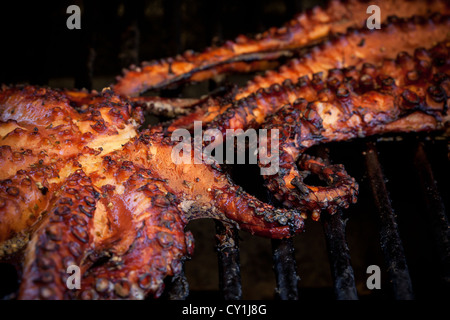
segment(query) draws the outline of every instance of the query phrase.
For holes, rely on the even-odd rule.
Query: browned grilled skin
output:
[[[251,232],[276,238],[287,237],[303,229],[303,219],[297,210],[277,209],[245,193],[214,163],[206,163],[191,151],[191,162],[176,164],[171,157],[176,144],[155,128],[138,133],[137,127],[143,113],[132,108],[132,104],[107,90],[96,96],[91,96],[89,106],[80,113],[75,111],[72,106],[82,100],[72,100],[62,91],[27,86],[23,87],[3,87],[0,93],[0,134],[3,145],[1,149],[0,194],[0,260],[17,252],[25,245],[23,279],[19,294],[21,299],[61,299],[72,298],[89,299],[130,298],[139,299],[149,295],[158,296],[162,293],[164,276],[180,273],[180,262],[193,251],[193,237],[183,229],[190,219],[207,217],[225,220]],[[67,268],[71,264],[79,265],[83,278],[80,290],[69,291],[66,286]],[[109,260],[100,267],[95,264],[100,259]]]
[[[188,255],[192,254],[194,244],[192,234],[183,230],[186,224],[185,216],[177,207],[177,203],[170,199],[156,184],[152,184],[139,177],[130,177],[127,184],[125,194],[139,193],[148,200],[148,207],[144,209],[142,217],[136,217],[134,223],[138,225],[132,235],[135,239],[130,250],[122,254],[112,247],[113,258],[103,265],[91,269],[84,275],[81,286],[81,290],[76,293],[78,299],[144,299],[148,294],[158,298],[164,290],[163,280],[166,276],[180,273],[182,266],[182,261]],[[113,196],[108,195],[104,202],[118,206],[117,199]],[[124,231],[130,232],[130,229]]]
[[[93,263],[87,258],[89,251],[92,247],[93,239],[91,232],[93,223],[93,218],[100,193],[96,191],[92,185],[90,178],[85,175],[83,171],[80,169],[71,174],[61,188],[55,192],[49,204],[50,211],[45,215],[39,227],[33,234],[25,252],[24,268],[20,290],[19,299],[40,299],[49,300],[70,298],[71,293],[67,288],[67,279],[72,272],[68,273],[67,268],[72,265],[79,266],[82,273]]]
[[[201,146],[198,153],[191,151],[191,161],[187,163],[174,163],[172,156],[173,149],[177,142],[173,142],[160,131],[155,129],[143,131],[139,138],[131,141],[123,147],[120,154],[121,158],[125,154],[134,159],[151,159],[141,165],[156,173],[163,180],[170,191],[178,200],[180,209],[185,213],[188,220],[205,217],[209,217],[235,223],[242,229],[254,233],[275,238],[282,238],[287,237],[303,229],[303,221],[298,210],[277,209],[270,205],[262,202],[244,191],[232,182],[227,174],[222,171],[218,163],[210,159],[199,159],[201,152]]]
[[[195,107],[202,103],[206,99],[184,98],[172,98],[152,97],[148,97],[145,96],[141,97],[132,97],[129,99],[135,107],[140,107],[148,114],[150,114],[172,118],[179,116],[185,115],[191,113]]]
[[[337,141],[389,132],[427,131],[439,129],[450,120],[447,108],[450,96],[450,42],[444,42],[429,50],[417,49],[413,57],[402,51],[395,60],[386,60],[380,68],[365,63],[361,69],[351,68],[329,71],[327,79],[316,73],[317,82],[321,85],[313,85],[314,78],[304,80],[311,92],[315,91],[316,101],[307,101],[301,97],[291,105],[287,105],[269,118],[263,128],[280,130],[280,170],[277,174],[265,177],[266,185],[285,206],[302,207],[313,213],[312,218],[319,219],[320,211],[325,209],[332,214],[338,206],[348,207],[349,203],[355,202],[358,189],[356,182],[345,171],[342,166],[328,166],[321,160],[302,155],[306,149],[320,142]],[[298,170],[314,172],[329,183],[328,187],[307,186],[303,182],[304,174]],[[301,157],[298,169],[295,162]]]
[[[143,96],[141,97],[129,97],[129,100],[132,104],[134,108],[141,108],[145,113],[159,116],[163,116],[172,118],[181,115],[185,115],[191,112],[198,105],[205,101],[207,99],[179,98],[166,98],[154,96]],[[98,101],[99,97],[98,91],[94,90],[90,92],[86,90],[64,90],[64,94],[69,98],[72,107],[74,107],[77,111],[82,112],[86,111],[91,105],[95,105]]]
[[[190,128],[194,120],[202,121],[204,126],[212,128],[218,127],[235,128],[245,128],[250,124],[256,125],[264,122],[266,116],[274,112],[284,104],[268,100],[266,96],[276,96],[276,92],[282,83],[297,82],[299,78],[332,69],[353,66],[359,67],[364,63],[379,64],[384,58],[395,58],[398,53],[402,51],[412,54],[416,48],[422,47],[429,48],[438,42],[449,40],[450,17],[436,14],[429,18],[415,17],[406,20],[392,17],[384,24],[380,30],[370,30],[366,28],[348,30],[347,33],[339,35],[315,47],[311,51],[300,58],[292,60],[275,71],[267,71],[264,76],[257,76],[237,92],[232,103],[223,105],[218,102],[214,103],[210,102],[203,108],[193,113],[175,120],[167,130],[172,131],[180,127]]]
[[[300,14],[280,28],[272,28],[252,39],[241,35],[234,42],[230,41],[226,42],[224,46],[208,48],[203,53],[186,52],[182,55],[157,61],[145,62],[139,67],[134,66],[129,70],[124,70],[124,77],[119,77],[114,89],[117,93],[133,96],[150,89],[157,89],[185,81],[200,81],[211,78],[219,74],[229,72],[247,72],[267,69],[274,66],[270,61],[289,54],[289,50],[312,44],[325,37],[330,33],[344,32],[349,27],[359,27],[364,24],[369,16],[366,12],[369,3],[358,0],[341,1],[337,0],[331,0],[326,8],[317,7]],[[389,16],[394,15],[401,17],[407,17],[435,12],[445,13],[450,11],[447,1],[391,0],[373,0],[370,4],[378,5],[381,10],[381,17],[383,21]]]

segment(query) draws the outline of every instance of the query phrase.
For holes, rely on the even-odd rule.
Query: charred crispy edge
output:
[[[301,212],[295,209],[286,209],[276,208],[255,198],[241,188],[231,183],[225,189],[219,190],[213,190],[213,199],[218,209],[222,211],[228,219],[233,220],[243,230],[249,231],[250,233],[273,238],[286,238],[303,231],[304,223]]]
[[[168,98],[148,96],[138,97],[127,97],[123,96],[120,98],[124,101],[128,101],[133,107],[133,109],[142,108],[146,113],[170,117],[174,117],[178,115],[183,115],[189,113],[191,108],[193,108],[205,100],[205,99],[173,98]],[[114,95],[112,91],[107,88],[102,91],[101,95],[97,90],[89,91],[85,89],[79,90],[64,90],[63,92],[70,101],[71,106],[75,108],[78,111],[83,113],[98,102],[101,97],[107,96],[111,97]]]
[[[121,119],[126,120],[130,118],[134,119],[138,124],[142,124],[145,120],[143,106],[140,104],[135,104],[134,101],[127,97],[116,94],[112,89],[106,86],[100,93],[96,90],[88,91],[84,89],[82,90],[64,90],[60,92],[69,100],[69,104],[76,110],[81,113],[84,113],[102,107],[107,107],[122,108],[126,111],[123,114],[118,112],[118,110],[114,110]]]
[[[265,176],[267,187],[287,206],[303,206],[313,210],[313,218],[318,219],[321,209],[327,208],[332,214],[337,206],[348,206],[348,202],[354,202],[357,194],[357,185],[354,180],[348,176],[342,166],[326,167],[320,159],[302,158],[299,166],[300,170],[317,171],[310,165],[319,165],[325,170],[331,170],[327,176],[338,178],[339,184],[327,188],[316,188],[318,192],[309,192],[311,188],[301,183],[302,175],[295,167],[295,162],[304,150],[319,142],[335,141],[399,130],[428,130],[439,129],[443,122],[448,121],[448,100],[450,96],[449,61],[450,42],[444,42],[429,50],[417,49],[414,58],[405,53],[400,53],[395,62],[387,60],[386,64],[391,68],[384,69],[394,72],[395,79],[382,72],[382,68],[376,68],[372,65],[365,64],[360,72],[353,68],[346,70],[353,72],[353,77],[334,69],[326,82],[321,79],[322,84],[319,89],[323,94],[319,100],[310,102],[300,98],[292,105],[287,105],[269,119],[264,127],[270,129],[277,129],[281,130],[280,164],[281,170],[274,176]],[[323,121],[318,112],[319,105],[328,102],[343,113],[336,120],[337,129],[323,128]],[[435,118],[434,123],[424,125],[423,123],[411,124],[407,127],[391,125],[396,121],[407,118],[417,112],[422,112],[424,117]],[[393,106],[388,110],[374,108],[362,109],[364,96],[372,103],[392,102]],[[284,178],[292,175],[292,170],[297,173],[291,183],[296,189],[289,188]],[[355,114],[361,119],[355,123],[347,122]],[[340,80],[335,77],[340,74]],[[325,173],[318,171],[319,175]],[[392,68],[393,62],[396,68]]]
[[[286,50],[306,45],[318,39],[326,36],[329,31],[338,31],[343,20],[351,20],[347,24],[359,27],[364,21],[351,21],[358,19],[352,12],[355,5],[364,5],[359,1],[351,1],[348,5],[339,1],[332,1],[324,10],[318,7],[300,14],[280,28],[272,28],[262,34],[257,35],[253,40],[241,35],[236,38],[235,42],[229,41],[222,47],[206,49],[203,53],[196,53],[187,50],[183,55],[178,55],[175,59],[171,58],[142,63],[141,67],[131,66],[129,70],[124,70],[124,77],[118,77],[115,89],[119,93],[129,95],[136,95],[146,90],[162,88],[175,83],[188,80],[199,73],[211,70],[204,78],[209,78],[216,74],[212,69],[222,67],[222,72],[237,71],[248,71],[262,68],[263,64],[256,63],[256,68],[242,62],[257,62],[263,60],[275,59],[290,53]],[[427,4],[429,11],[434,11],[433,8],[449,8],[441,1],[433,1]],[[177,74],[175,67],[178,62],[189,70]],[[235,53],[235,47],[242,47],[249,43],[249,49],[241,53]],[[421,13],[414,11],[415,5],[410,3],[411,15]],[[153,79],[161,78],[161,70],[163,75],[161,80],[152,80],[153,73],[159,75]],[[398,16],[406,13],[397,12]],[[320,32],[316,30],[321,28],[325,29]],[[258,45],[258,52],[253,48]],[[139,76],[147,80],[139,80]],[[336,11],[336,7],[340,7],[338,11]]]
[[[140,106],[146,113],[155,115],[159,116],[163,116],[172,118],[180,115],[184,115],[188,114],[193,111],[195,107],[204,101],[204,99],[177,98],[146,97],[131,97],[130,100],[135,107]]]
[[[50,178],[52,173],[48,174],[49,168],[37,168],[27,171],[19,169],[15,175],[4,180],[0,181],[0,220],[4,218],[5,211],[9,214],[14,214],[14,220],[10,222],[12,224],[12,230],[18,230],[17,226],[21,225],[20,231],[5,241],[0,244],[0,260],[22,249],[28,242],[29,236],[36,224],[42,217],[42,212],[45,213],[45,209],[48,202],[48,189],[45,180],[43,185],[39,180],[35,179],[36,175],[42,176],[40,180],[44,180]],[[13,154],[10,159],[13,161],[17,160],[19,162],[23,160],[23,154]],[[1,146],[0,153],[4,153],[0,157],[5,155],[4,149],[11,151],[10,146]],[[4,223],[8,224],[8,220],[12,219],[13,217],[7,217]],[[8,212],[9,209],[14,212]]]
[[[66,269],[72,264],[80,267],[82,273],[90,264],[86,258],[89,252],[92,241],[90,230],[92,223],[92,219],[99,193],[93,188],[90,178],[85,175],[83,171],[79,169],[68,177],[61,189],[54,195],[50,204],[52,208],[34,233],[25,253],[25,265],[23,275],[23,281],[20,288],[19,299],[64,299],[71,298],[73,292],[67,289],[66,282],[70,275]]]
[[[220,165],[215,162],[210,165],[211,169],[218,172],[226,183],[223,187],[210,190],[212,203],[214,203],[214,210],[219,211],[212,215],[216,217],[224,215],[221,219],[226,222],[231,222],[238,225],[241,229],[259,235],[274,238],[286,238],[303,231],[304,223],[300,210],[294,209],[276,208],[269,204],[263,202],[248,193],[240,187],[235,184],[227,174],[222,172]]]
[[[30,236],[29,232],[21,232],[17,234],[12,238],[7,240],[0,244],[0,262],[6,261],[10,259],[10,257],[16,253],[20,252],[27,244],[29,241]]]
[[[238,72],[244,73],[253,71],[266,70],[275,66],[269,60],[276,60],[285,57],[291,57],[293,53],[287,50],[278,50],[269,52],[261,52],[245,54],[223,61],[219,61],[196,67],[185,73],[174,76],[172,71],[168,71],[164,80],[152,85],[147,84],[147,78],[151,83],[152,73],[146,70],[155,67],[162,67],[167,66],[166,70],[172,70],[174,63],[191,63],[184,58],[190,55],[186,53],[174,59],[170,58],[149,62],[143,62],[141,67],[134,66],[127,70],[123,70],[124,77],[116,77],[117,83],[111,87],[118,93],[129,96],[136,96],[146,91],[162,89],[193,80],[198,81],[203,81],[212,78],[221,73]]]

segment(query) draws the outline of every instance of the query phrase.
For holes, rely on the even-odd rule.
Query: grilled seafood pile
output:
[[[73,91],[27,86],[2,86],[0,97],[0,262],[19,258],[22,279],[18,295],[19,299],[142,299],[148,296],[159,297],[164,289],[164,277],[179,274],[184,259],[193,253],[193,237],[183,229],[190,220],[200,218],[218,219],[255,234],[275,238],[290,237],[303,230],[305,217],[319,218],[322,210],[332,214],[340,207],[347,207],[358,199],[358,183],[340,166],[303,154],[310,147],[319,143],[344,140],[389,132],[442,130],[450,120],[448,109],[450,93],[450,28],[449,7],[445,1],[383,1],[378,3],[385,21],[380,30],[368,30],[365,25],[367,3],[353,0],[344,3],[332,0],[326,9],[316,8],[300,15],[280,29],[272,29],[252,39],[244,37],[198,54],[189,52],[180,57],[147,63],[128,72],[109,89],[98,92]],[[276,208],[248,194],[234,182],[214,159],[197,158],[196,146],[191,147],[190,163],[175,163],[171,155],[178,142],[171,139],[171,133],[177,129],[192,130],[194,120],[202,121],[205,129],[215,129],[225,138],[229,129],[261,128],[279,132],[278,148],[271,148],[271,139],[264,142],[280,160],[279,171],[264,175],[265,185],[284,207]],[[310,50],[278,68],[256,77],[245,86],[224,95],[198,99],[174,99],[136,96],[141,92],[209,78],[221,73],[263,70],[274,64],[279,57],[294,54],[299,48],[314,45]],[[160,113],[162,108],[170,116],[179,116],[167,125],[140,128],[145,112]],[[67,267],[78,265],[81,273],[80,289],[69,289]],[[311,186],[304,182],[305,175],[317,174],[328,186]],[[261,169],[268,163],[259,161]]]

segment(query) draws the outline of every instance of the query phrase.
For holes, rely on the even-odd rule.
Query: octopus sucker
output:
[[[208,48],[200,53],[189,51],[174,58],[169,58],[148,62],[143,62],[141,66],[136,66],[124,71],[123,76],[118,77],[114,89],[117,93],[129,96],[135,96],[147,90],[162,88],[188,81],[202,81],[224,73],[263,70],[274,66],[272,61],[290,55],[292,50],[313,44],[325,38],[331,33],[345,32],[349,27],[360,27],[365,24],[368,17],[366,13],[368,5],[365,1],[356,0],[346,1],[332,0],[325,8],[315,7],[311,10],[299,14],[280,28],[272,28],[267,31],[252,38],[241,35],[233,41],[228,41],[222,46]],[[386,0],[382,1],[372,1],[371,5],[379,5],[383,20],[392,15],[407,17],[432,12],[449,13],[449,7],[447,2],[438,0],[430,1],[405,1]]]

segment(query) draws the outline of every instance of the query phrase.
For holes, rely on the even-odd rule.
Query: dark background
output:
[[[0,68],[0,83],[27,82],[33,84],[60,84],[56,81],[65,78],[63,83],[65,87],[88,87],[92,85],[88,79],[89,72],[94,78],[96,89],[114,81],[115,76],[120,74],[123,68],[143,60],[151,60],[175,55],[188,49],[199,50],[222,40],[234,39],[238,34],[253,34],[263,31],[272,26],[279,26],[303,8],[323,1],[310,1],[288,0],[282,1],[268,0],[252,1],[226,0],[210,1],[206,0],[194,1],[185,0],[89,1],[72,0],[68,1],[2,1],[0,5],[0,32],[2,40]],[[66,26],[66,20],[70,15],[66,13],[67,6],[77,4],[82,10],[81,30],[69,30]],[[136,56],[131,58],[126,49],[137,41],[139,48]]]

